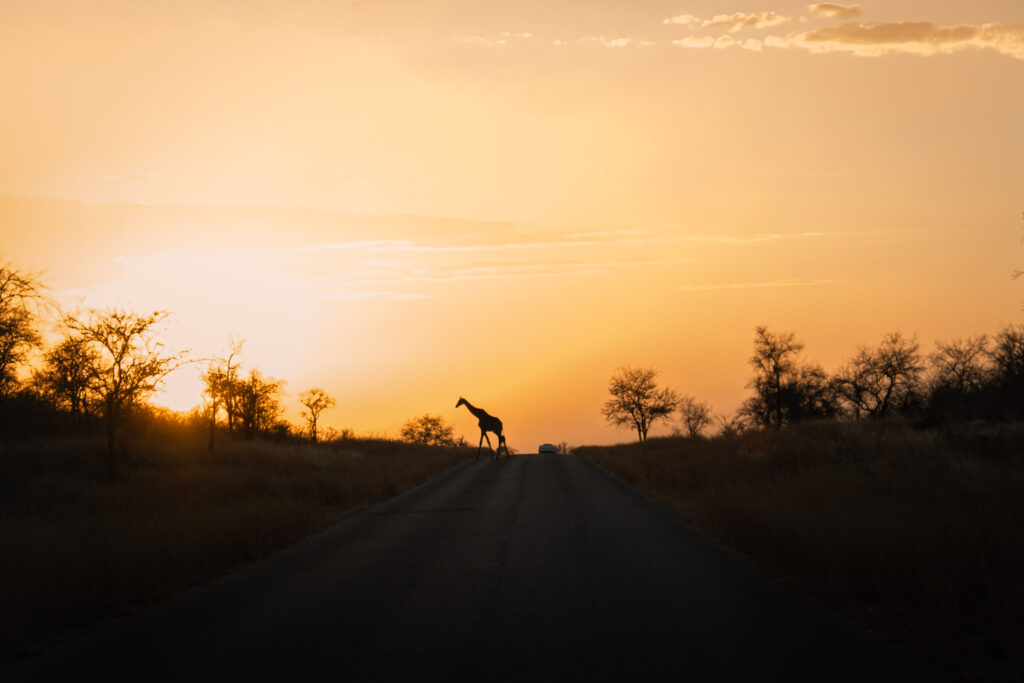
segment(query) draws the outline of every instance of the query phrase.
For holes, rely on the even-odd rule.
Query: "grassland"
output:
[[[765,566],[771,573],[828,602],[864,624],[940,660],[969,679],[1017,681],[1024,668],[1024,426],[975,425],[950,431],[915,431],[901,421],[849,423],[827,422],[802,425],[781,431],[757,431],[730,438],[650,440],[642,444],[577,449],[619,477]]]
[[[130,610],[264,556],[333,522],[414,486],[468,457],[465,450],[419,447],[395,442],[350,440],[327,444],[227,441],[210,454],[202,435],[181,433],[126,440],[125,452],[111,476],[102,438],[0,443],[0,662],[10,660],[60,634]]]

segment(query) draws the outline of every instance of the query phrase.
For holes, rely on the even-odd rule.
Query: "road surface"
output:
[[[943,675],[894,651],[874,637],[768,579],[746,561],[687,526],[587,460],[574,455],[520,455],[498,461],[469,461],[425,484],[269,558],[0,672],[3,680],[210,681],[490,681],[818,681],[941,680]]]

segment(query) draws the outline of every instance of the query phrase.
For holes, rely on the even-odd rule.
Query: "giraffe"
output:
[[[464,398],[460,397],[456,405],[456,409],[463,404],[477,418],[481,433],[476,459],[478,459],[482,448],[482,443],[486,439],[490,450],[492,459],[500,458],[502,446],[507,457],[509,454],[506,439],[502,432],[503,428],[501,420],[487,413],[485,410],[475,407]],[[487,432],[495,433],[498,438],[498,451],[494,450],[488,437]]]

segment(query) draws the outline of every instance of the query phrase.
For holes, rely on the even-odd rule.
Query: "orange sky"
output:
[[[654,364],[668,383],[729,413],[743,400],[753,326],[796,330],[810,357],[831,369],[888,330],[918,333],[926,348],[936,340],[985,331],[1019,320],[1024,291],[1009,275],[1021,262],[1024,71],[1024,4],[1011,0],[950,3],[892,1],[849,4],[678,2],[485,2],[374,0],[341,3],[60,1],[0,2],[0,254],[22,267],[42,269],[61,302],[175,310],[168,340],[201,356],[221,351],[232,333],[247,339],[243,361],[286,381],[291,418],[299,391],[319,384],[339,399],[324,419],[329,425],[394,434],[407,416],[441,413],[474,439],[473,419],[452,407],[460,394],[505,419],[512,447],[533,450],[539,441],[604,442],[630,437],[603,424],[600,412],[608,376],[620,364]],[[186,372],[174,378],[162,400],[181,409],[196,401],[197,380]]]

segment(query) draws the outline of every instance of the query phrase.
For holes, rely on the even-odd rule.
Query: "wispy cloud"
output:
[[[404,283],[443,283],[476,280],[493,280],[555,278],[608,273],[612,270],[661,265],[679,265],[692,262],[685,258],[670,259],[653,259],[594,261],[573,261],[536,263],[528,262],[468,264],[459,266],[442,266],[395,269],[391,271],[347,269],[317,277],[315,281],[325,286],[363,287]]]
[[[780,15],[772,11],[749,13],[738,12],[730,14],[720,14],[708,19],[703,19],[691,14],[682,14],[662,20],[664,24],[708,28],[723,28],[731,32],[736,32],[747,29],[757,30],[794,21],[792,17]]]
[[[809,11],[816,15],[828,18],[853,18],[859,16],[861,13],[859,5],[845,5],[834,3],[816,3],[809,6]]]
[[[466,44],[481,46],[505,46],[512,42],[532,40],[535,36],[532,32],[517,32],[503,31],[493,35],[477,35],[459,36],[453,37],[453,41]]]
[[[813,286],[835,284],[843,282],[839,280],[811,279],[786,279],[777,280],[746,282],[714,283],[691,284],[679,287],[680,292],[696,292],[722,290],[738,290]]]
[[[717,15],[710,19],[703,21],[701,25],[705,28],[724,28],[731,32],[736,32],[746,29],[760,29],[791,22],[791,17],[783,16],[771,11],[746,14],[741,12]]]
[[[690,14],[683,14],[665,19],[662,23],[669,25],[696,26],[701,25],[702,20],[694,15]]]
[[[655,44],[651,41],[627,37],[588,36],[582,39],[582,42],[596,43],[611,48],[640,47],[648,47]]]
[[[1024,26],[993,23],[978,25],[941,26],[930,22],[911,22],[859,23],[852,22],[832,27],[827,27],[784,37],[770,37],[765,39],[765,46],[780,48],[799,48],[815,53],[829,53],[842,52],[864,57],[875,57],[897,53],[927,56],[970,50],[988,49],[1018,59],[1024,59]]]
[[[420,293],[396,293],[388,291],[361,291],[357,292],[335,292],[323,297],[330,300],[345,299],[380,299],[400,301],[409,301],[426,299],[431,298],[431,295]]]
[[[709,35],[700,36],[696,35],[689,35],[672,41],[672,44],[682,48],[697,49],[704,49],[714,47],[716,38]]]
[[[1024,59],[1024,25],[993,23],[944,26],[926,21],[906,21],[873,23],[851,22],[783,35],[772,35],[744,40],[733,39],[730,34],[746,29],[761,29],[793,21],[808,22],[806,16],[796,19],[768,11],[765,12],[722,14],[707,20],[691,14],[683,14],[666,19],[662,23],[681,26],[726,29],[726,35],[692,34],[670,41],[677,47],[692,49],[725,48],[737,47],[758,52],[767,47],[781,49],[798,49],[817,54],[844,53],[864,57],[878,57],[891,54],[906,54],[928,56],[974,50],[990,50],[1018,59]],[[807,7],[813,16],[828,19],[850,19],[862,15],[858,4],[814,3]]]
[[[557,234],[545,239],[483,243],[470,241],[452,244],[438,244],[422,243],[411,240],[363,240],[335,243],[329,243],[274,250],[267,252],[280,255],[349,250],[364,250],[368,252],[450,253],[469,252],[511,252],[523,250],[546,250],[554,248],[593,247],[632,247],[687,243],[732,244],[746,244],[788,239],[795,239],[826,236],[824,232],[776,233],[759,233],[750,235],[669,233],[653,234],[644,229],[625,229]]]

